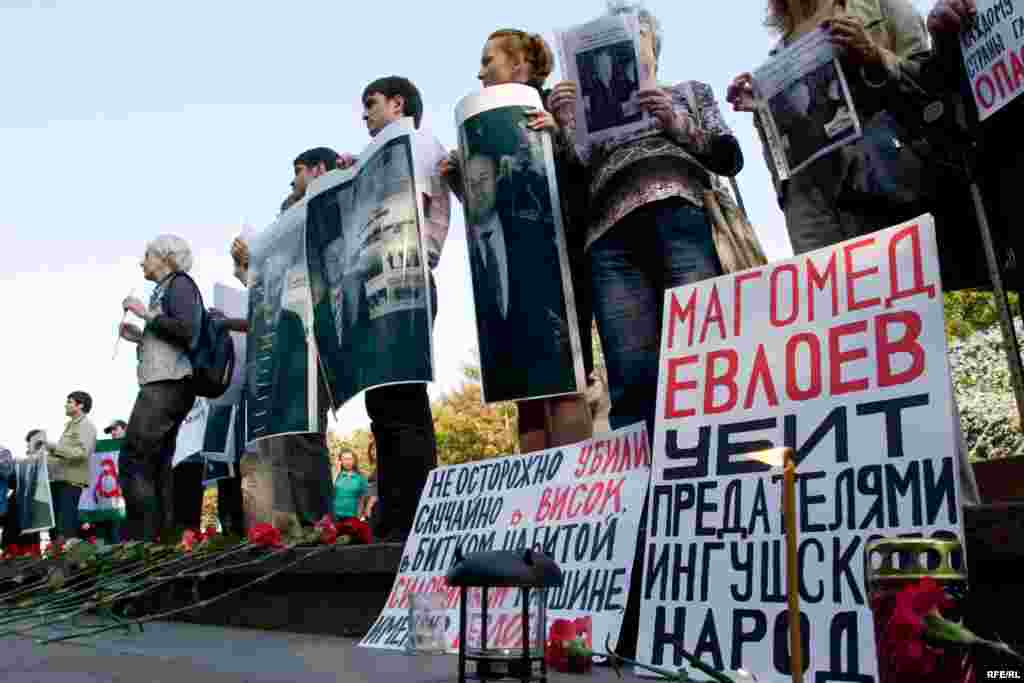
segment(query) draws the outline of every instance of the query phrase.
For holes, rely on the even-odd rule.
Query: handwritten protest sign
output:
[[[808,666],[805,680],[871,681],[876,674],[873,624],[863,582],[864,544],[880,536],[947,536],[960,534],[959,483],[938,259],[932,218],[925,218],[762,267],[671,290],[666,293],[656,427],[638,646],[639,661],[656,665],[681,665],[679,646],[720,670],[743,668],[766,680],[789,675],[788,630],[780,474],[745,454],[786,445],[796,449],[802,648]]]
[[[409,638],[409,600],[413,595],[441,593],[444,597],[444,627],[446,644],[453,647],[458,634],[458,589],[448,587],[444,579],[458,547],[464,555],[480,551],[537,548],[551,556],[564,572],[564,586],[549,590],[547,603],[549,623],[557,618],[590,620],[591,643],[603,645],[607,636],[617,643],[628,593],[644,494],[649,481],[650,461],[646,430],[641,424],[574,445],[528,454],[434,469],[421,497],[412,533],[406,543],[398,574],[385,607],[361,644],[367,647],[402,649]],[[521,647],[521,609],[518,590],[495,588],[489,600],[491,647]]]
[[[977,0],[977,16],[973,25],[963,31],[960,36],[961,49],[963,61],[978,110],[979,120],[983,121],[1024,92],[1024,3],[1007,0]]]

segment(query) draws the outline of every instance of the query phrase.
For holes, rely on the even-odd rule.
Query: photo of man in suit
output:
[[[632,57],[632,45],[627,42],[604,46],[577,56],[582,94],[585,103],[587,130],[591,133],[638,121],[642,118],[639,108],[627,105],[638,88],[637,62]]]
[[[786,147],[787,162],[792,170],[823,149],[854,132],[854,120],[848,108],[834,63],[828,62],[769,99],[769,107]]]
[[[537,198],[541,203],[541,216],[535,210],[516,212],[514,207],[523,205],[514,200],[524,192],[523,185],[531,182],[530,175],[513,172],[499,177],[499,163],[494,154],[476,150],[466,162],[468,233],[485,399],[490,402],[565,393],[574,389],[573,361],[568,342],[565,301],[561,286],[561,273],[547,184]]]

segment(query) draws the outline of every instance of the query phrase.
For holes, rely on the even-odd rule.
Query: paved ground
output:
[[[431,683],[456,680],[456,660],[453,656],[420,657],[360,648],[350,639],[233,629],[175,623],[148,623],[145,633],[111,632],[92,640],[42,645],[21,637],[0,639],[0,681],[15,683],[189,683],[225,682],[282,683],[370,682]],[[586,677],[555,674],[548,678],[555,683],[580,682],[609,683],[615,679],[614,673],[605,667]]]

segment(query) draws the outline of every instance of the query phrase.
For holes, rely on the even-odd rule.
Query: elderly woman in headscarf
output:
[[[594,311],[607,365],[611,407],[609,419],[612,429],[643,421],[653,435],[664,290],[722,274],[703,197],[713,174],[732,176],[740,171],[744,162],[738,142],[724,122],[710,86],[695,80],[670,85],[644,86],[646,82],[656,82],[663,35],[656,17],[646,9],[622,3],[609,3],[610,14],[637,12],[640,26],[640,69],[650,77],[642,78],[637,104],[651,117],[655,129],[632,138],[586,148],[582,161],[587,171],[587,205],[585,246],[589,257]],[[568,81],[555,85],[548,105],[563,130],[575,130],[574,103],[578,94],[578,84]]]
[[[138,345],[138,380],[140,388],[129,422],[125,439],[119,458],[119,477],[127,508],[125,535],[135,540],[159,541],[174,525],[174,503],[172,463],[179,428],[191,409],[196,397],[190,379],[193,371],[188,352],[195,347],[202,323],[203,312],[199,290],[188,273],[192,266],[192,254],[187,242],[176,235],[160,235],[148,244],[140,264],[145,278],[157,285],[147,305],[132,296],[123,301],[123,308],[146,321],[143,329],[131,323],[122,324],[120,332],[123,338]]]
[[[908,0],[769,0],[766,25],[781,38],[771,55],[818,28],[828,31],[831,42],[842,51],[841,62],[857,112],[865,128],[865,136],[815,160],[785,181],[780,181],[766,144],[765,157],[772,174],[794,252],[800,254],[898,223],[920,213],[914,196],[905,196],[901,175],[921,170],[901,165],[914,162],[901,152],[902,144],[891,131],[896,130],[890,113],[918,91],[919,70],[929,57],[929,44],[924,22]],[[735,78],[726,95],[736,111],[755,111],[752,74],[744,73]],[[755,115],[755,124],[764,144],[766,138],[760,113]]]

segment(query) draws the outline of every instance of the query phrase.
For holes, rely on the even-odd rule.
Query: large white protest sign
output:
[[[744,668],[766,681],[788,676],[787,607],[780,474],[745,454],[786,445],[796,450],[801,622],[808,665],[805,680],[875,680],[876,662],[872,616],[866,598],[863,573],[865,544],[873,538],[912,535],[949,537],[960,533],[959,477],[939,271],[933,221],[930,216],[780,262],[666,292],[652,483],[649,502],[638,652],[639,661],[656,665],[682,665],[679,646],[720,670]]]
[[[1011,0],[977,0],[977,13],[975,22],[960,34],[962,58],[978,110],[979,120],[984,120],[1001,109],[1024,92],[1024,15],[1024,4]]]
[[[644,494],[649,481],[650,461],[646,429],[640,424],[574,445],[527,454],[434,469],[421,497],[412,533],[406,543],[398,574],[385,607],[361,644],[367,647],[402,649],[409,638],[409,600],[415,595],[439,593],[443,595],[445,642],[453,648],[458,634],[459,589],[448,587],[445,579],[458,547],[465,556],[477,551],[537,548],[551,556],[564,572],[564,586],[548,590],[548,623],[558,618],[588,621],[587,638],[601,648],[609,635],[613,644],[618,640],[628,593]],[[518,590],[494,588],[489,599],[491,647],[522,647],[521,606],[517,602]]]
[[[198,454],[202,451],[208,416],[210,411],[207,399],[197,396],[192,408],[185,418],[180,427],[177,438],[175,451],[172,460],[172,467],[176,466],[193,455]]]
[[[123,520],[126,516],[126,504],[119,483],[118,475],[119,467],[119,452],[124,440],[118,439],[97,440],[95,453],[90,456],[88,486],[84,488],[80,496],[78,506],[80,521],[92,523]]]
[[[759,101],[758,111],[770,153],[780,179],[785,179],[797,173],[815,160],[842,146],[858,139],[863,134],[841,63],[827,31],[819,29],[805,35],[779,51],[754,73],[755,93]]]

